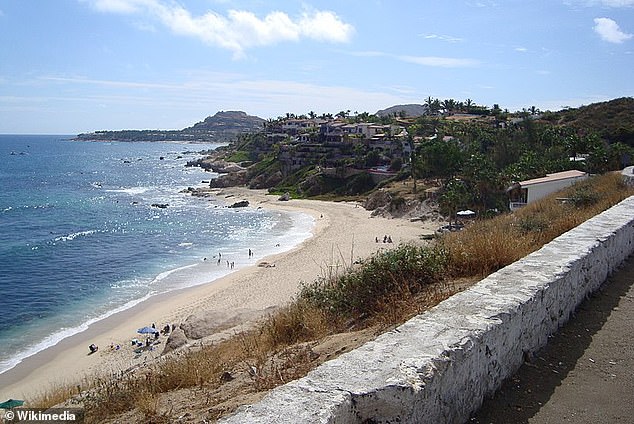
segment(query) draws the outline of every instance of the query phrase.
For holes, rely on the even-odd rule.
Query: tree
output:
[[[466,98],[464,105],[465,103],[466,112],[469,113],[471,112],[471,109],[474,104],[472,100],[468,98],[467,100]]]
[[[462,180],[456,179],[450,179],[445,185],[439,198],[439,205],[442,211],[449,216],[449,224],[451,225],[452,220],[457,223],[457,214],[458,210],[467,206],[471,198],[468,188]]]
[[[495,207],[498,199],[502,190],[502,185],[498,174],[492,161],[482,153],[476,152],[467,158],[461,174],[473,193],[473,199],[475,203],[479,204],[481,209],[484,210]]]
[[[432,140],[428,140],[421,144],[417,153],[416,151],[416,156],[419,168],[422,172],[422,176],[430,177],[451,178],[460,169],[464,155],[458,144],[455,140],[443,141],[441,135]]]
[[[588,172],[595,173],[603,173],[609,170],[609,157],[607,144],[596,134],[592,134],[588,136],[586,141],[588,149],[588,156],[586,162]]]

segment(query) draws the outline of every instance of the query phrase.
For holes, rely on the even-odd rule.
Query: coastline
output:
[[[263,190],[250,190],[242,188],[231,188],[212,191],[215,195],[250,201],[250,206],[306,213],[313,217],[315,224],[310,238],[288,251],[263,258],[259,262],[276,266],[264,267],[252,265],[205,284],[154,296],[130,309],[115,314],[91,325],[87,330],[63,340],[57,344],[25,359],[15,367],[0,375],[0,397],[29,399],[56,386],[81,384],[85,377],[92,377],[120,372],[158,357],[163,349],[166,337],[161,336],[162,343],[154,350],[135,356],[130,340],[139,336],[135,330],[154,322],[159,330],[165,323],[179,325],[191,314],[210,313],[231,316],[238,310],[245,311],[254,319],[292,300],[302,282],[311,282],[329,272],[334,272],[357,259],[367,257],[379,250],[396,246],[400,243],[419,239],[420,235],[432,233],[438,224],[374,217],[370,217],[370,212],[353,203],[304,200],[278,201],[276,196],[267,196]],[[87,346],[93,342],[101,348],[97,353],[89,356]],[[376,243],[375,237],[391,236],[393,244]],[[120,345],[120,350],[109,350],[110,344]]]

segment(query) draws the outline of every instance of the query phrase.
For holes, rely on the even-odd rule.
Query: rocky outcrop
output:
[[[180,328],[188,339],[198,340],[235,326],[252,320],[262,315],[266,311],[256,311],[245,309],[238,309],[230,313],[216,312],[208,312],[190,315],[184,322],[180,324]]]
[[[186,166],[191,167],[198,167],[215,172],[221,174],[233,173],[243,171],[245,168],[234,162],[228,162],[223,160],[219,160],[212,157],[208,157],[204,158],[200,158],[196,160],[190,161],[187,162]]]
[[[249,201],[245,200],[240,201],[236,202],[229,206],[229,208],[241,208],[248,207],[249,205]]]
[[[280,183],[283,179],[283,175],[279,170],[269,175],[265,174],[261,174],[252,179],[249,183],[249,188],[254,189],[263,189],[273,187]]]
[[[378,208],[383,207],[389,204],[392,199],[392,195],[388,191],[384,190],[377,190],[368,197],[363,205],[366,210],[375,210]]]
[[[426,200],[422,201],[416,198],[411,198],[407,199],[393,194],[386,190],[377,190],[368,197],[363,205],[365,209],[372,211],[372,216],[379,216],[393,218],[408,218],[412,220],[433,221],[444,222],[445,218],[439,213],[437,204],[430,200]]]
[[[186,336],[184,331],[180,328],[176,328],[170,335],[166,341],[164,349],[162,353],[164,354],[168,353],[185,345],[189,342]]]
[[[242,171],[222,175],[217,178],[211,180],[209,186],[212,188],[222,188],[240,186],[246,185],[248,181],[248,176],[246,170]]]

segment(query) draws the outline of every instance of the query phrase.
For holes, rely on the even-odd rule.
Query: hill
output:
[[[404,105],[396,105],[376,112],[376,115],[381,117],[388,116],[400,116],[403,114],[407,117],[416,117],[423,116],[429,114],[429,108],[427,105],[417,104],[406,104]]]
[[[91,141],[124,141],[128,142],[139,141],[177,141],[200,142],[228,142],[234,140],[237,135],[262,130],[265,120],[256,116],[252,116],[240,111],[221,111],[212,116],[209,116],[203,121],[181,130],[132,130],[98,131],[76,135],[76,140]]]
[[[256,116],[252,116],[240,111],[218,111],[215,115],[207,117],[204,121],[196,123],[194,126],[184,129],[185,132],[200,132],[210,131],[230,133],[237,133],[257,131],[261,130],[266,121]]]
[[[584,133],[595,133],[611,143],[616,142],[622,142],[634,148],[634,98],[630,97],[625,97],[603,102],[595,103],[577,108],[565,109],[557,112],[553,112],[547,119],[561,125],[573,127]]]

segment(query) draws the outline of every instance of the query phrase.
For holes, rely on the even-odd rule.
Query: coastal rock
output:
[[[154,203],[150,205],[152,206],[150,207],[154,207],[162,209],[166,208],[170,205],[166,203]]]
[[[378,208],[383,207],[389,204],[392,199],[392,195],[388,192],[384,190],[377,190],[368,197],[363,206],[367,210],[374,210]]]
[[[187,338],[197,340],[236,326],[260,317],[263,314],[269,312],[268,310],[261,311],[257,311],[246,309],[238,309],[230,312],[222,312],[210,311],[202,313],[190,315],[184,322],[180,324],[180,328],[184,333]]]
[[[242,186],[246,184],[247,180],[247,174],[246,170],[244,170],[239,172],[227,174],[222,175],[217,178],[211,180],[209,186],[212,188],[224,188],[229,187]]]
[[[188,341],[184,331],[180,328],[176,328],[170,335],[165,344],[164,350],[163,350],[162,354],[165,354],[174,350],[187,344]]]
[[[239,208],[248,207],[249,205],[249,201],[245,200],[243,200],[234,203],[230,206],[228,207],[233,208]]]
[[[249,188],[254,189],[262,189],[274,187],[278,184],[283,180],[283,176],[280,170],[275,172],[271,174],[264,173],[259,175],[252,179],[249,183]]]
[[[245,170],[245,168],[234,162],[226,162],[228,161],[214,159],[213,157],[208,157],[186,162],[186,166],[192,167],[198,167],[215,172],[220,174],[224,174],[240,172]]]
[[[289,192],[285,192],[285,193],[277,199],[280,201],[289,201],[290,199],[290,194]]]

